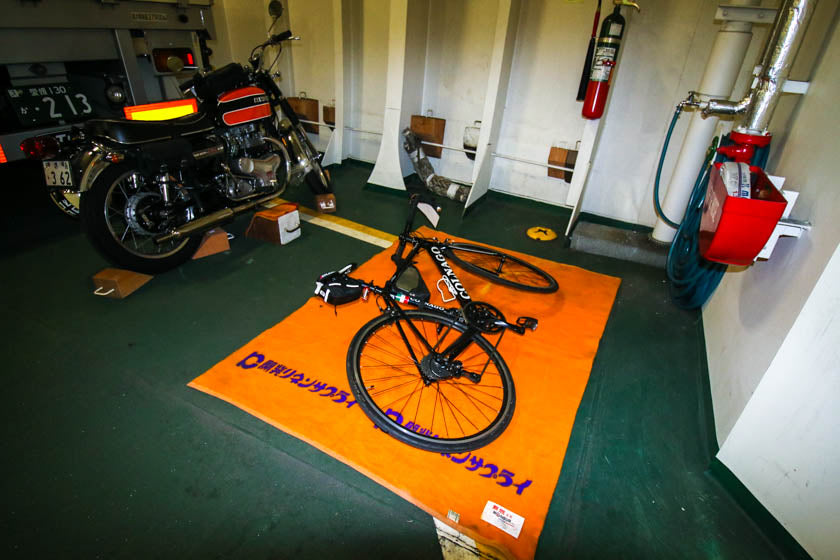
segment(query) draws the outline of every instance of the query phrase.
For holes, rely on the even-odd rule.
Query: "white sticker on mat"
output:
[[[518,538],[525,520],[525,518],[491,501],[488,501],[481,515],[481,519],[502,530],[515,538]]]

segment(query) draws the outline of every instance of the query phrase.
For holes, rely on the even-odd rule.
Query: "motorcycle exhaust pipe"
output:
[[[174,240],[202,233],[238,215],[251,210],[257,206],[277,197],[277,193],[272,193],[232,208],[226,208],[215,212],[192,221],[176,229],[155,238],[156,244],[162,244]]]

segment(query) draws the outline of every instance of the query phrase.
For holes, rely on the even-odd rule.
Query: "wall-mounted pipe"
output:
[[[712,99],[729,97],[732,93],[738,74],[742,66],[752,38],[752,23],[737,21],[724,21],[716,34],[703,75],[699,84],[694,106]],[[692,115],[673,171],[662,207],[664,214],[675,220],[681,221],[697,176],[698,170],[715,132],[718,121],[716,115],[706,118],[698,111]],[[677,230],[658,217],[652,236],[654,240],[670,244]],[[760,0],[737,0],[729,3],[736,5],[752,7],[760,5]]]
[[[787,0],[781,7],[761,63],[762,72],[753,91],[752,100],[738,129],[739,131],[753,134],[758,133],[765,134],[780,97],[794,59],[816,6],[818,0]]]
[[[794,59],[816,6],[818,0],[784,0],[778,11],[760,63],[761,71],[755,83],[748,94],[741,100],[736,102],[719,99],[714,99],[698,104],[704,116],[743,114],[744,116],[736,129],[740,132],[763,135],[767,133],[770,120],[777,105]]]
[[[714,97],[706,100],[697,100],[691,94],[683,106],[700,108],[701,114],[694,115],[662,208],[666,215],[682,218],[691,190],[690,181],[684,181],[685,170],[693,166],[694,171],[689,177],[696,176],[698,166],[702,160],[702,156],[685,159],[686,154],[685,144],[689,139],[693,126],[713,131],[717,121],[714,117],[728,115],[744,115],[735,130],[754,135],[765,135],[771,118],[788,77],[792,63],[817,4],[817,0],[783,0],[762,53],[759,75],[749,92],[742,100],[734,101]],[[659,218],[652,234],[654,240],[670,244],[677,230]],[[706,72],[714,65],[711,56]],[[708,123],[704,126],[700,124],[700,118]],[[712,138],[710,134],[705,144]],[[695,151],[700,148],[695,145]]]

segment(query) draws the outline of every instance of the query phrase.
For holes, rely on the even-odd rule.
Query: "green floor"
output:
[[[2,388],[2,557],[203,558],[438,558],[441,553],[430,517],[352,469],[222,401],[186,387],[187,382],[304,303],[318,274],[349,261],[364,261],[380,249],[314,226],[304,226],[302,239],[280,248],[236,236],[230,252],[193,262],[157,278],[123,302],[92,296],[90,276],[106,265],[71,223],[45,205],[34,187],[25,199],[5,208],[2,215]],[[677,310],[670,303],[662,270],[569,251],[558,241],[541,244],[527,239],[522,232],[533,224],[565,229],[567,211],[491,194],[463,219],[457,204],[445,203],[441,230],[623,278],[578,416],[536,558],[770,558],[778,556],[752,523],[707,472],[711,456],[704,384],[704,348],[699,314]],[[404,215],[405,195],[363,186],[370,167],[350,162],[333,171],[341,216],[396,234]],[[291,188],[286,197],[310,204],[309,193]],[[227,229],[240,235],[248,221],[242,218]]]

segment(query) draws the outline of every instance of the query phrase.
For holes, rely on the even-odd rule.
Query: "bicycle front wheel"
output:
[[[509,424],[515,408],[515,392],[512,377],[500,354],[489,341],[477,333],[472,336],[467,347],[457,357],[463,371],[459,375],[426,383],[411,355],[409,345],[418,361],[427,367],[432,355],[445,349],[466,329],[465,325],[444,315],[425,311],[405,310],[405,319],[384,315],[378,316],[361,328],[351,343],[347,358],[347,371],[349,383],[357,402],[368,417],[383,431],[403,442],[424,450],[453,453],[470,451],[484,446],[497,438]],[[421,337],[410,328],[409,321],[416,327]],[[407,336],[408,345],[401,335],[399,326]],[[429,350],[421,336],[434,351]]]
[[[558,290],[558,284],[552,276],[534,265],[516,257],[494,249],[472,244],[455,242],[449,244],[446,249],[446,256],[468,271],[488,279],[493,282],[522,290],[543,293],[550,293]]]

